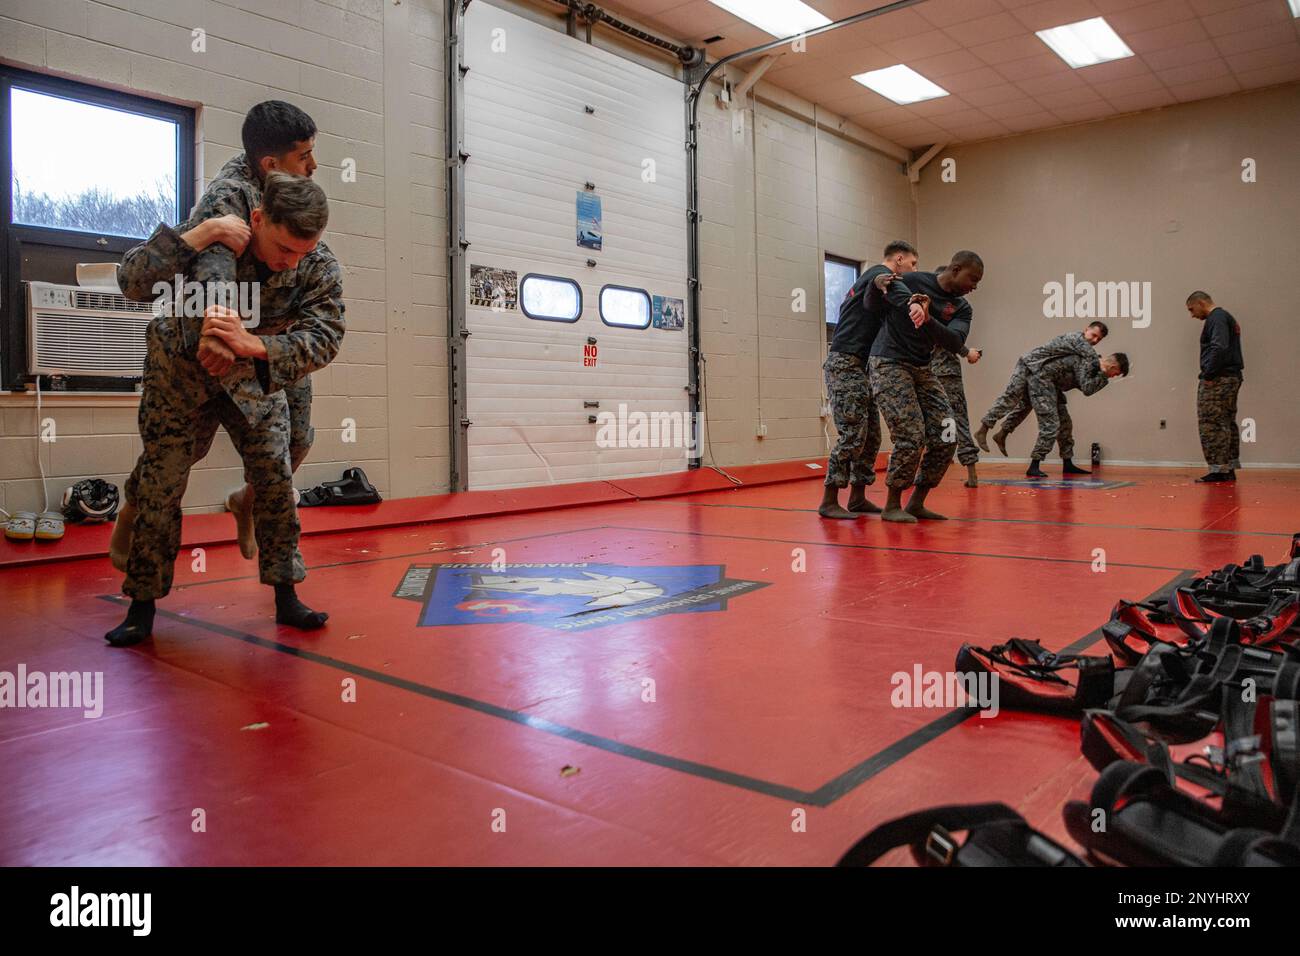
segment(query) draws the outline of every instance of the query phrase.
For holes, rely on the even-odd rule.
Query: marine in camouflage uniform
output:
[[[175,228],[176,234],[183,234],[206,220],[226,215],[235,215],[248,223],[252,210],[261,204],[262,186],[247,163],[244,153],[239,153],[222,166],[192,211],[188,220]],[[288,408],[290,437],[289,444],[291,467],[295,472],[309,452],[314,440],[314,429],[311,424],[312,386],[310,375],[305,375],[297,381],[282,387]],[[220,243],[214,243],[191,257],[190,272],[196,282],[236,280],[236,257],[233,251]],[[137,284],[152,287],[155,282],[171,283],[175,275],[184,272],[186,263],[180,256],[164,256],[159,248],[147,261],[140,263]],[[196,440],[196,463],[209,453],[215,434],[216,422],[210,422],[211,429]]]
[[[840,488],[850,485],[872,485],[875,480],[875,459],[882,441],[880,418],[875,405],[866,365],[860,356],[831,350],[823,366],[832,415],[838,437],[828,461],[825,485]]]
[[[927,491],[939,485],[953,458],[957,440],[945,438],[945,422],[955,417],[946,392],[931,367],[933,353],[937,348],[964,357],[971,351],[965,344],[974,312],[962,296],[945,290],[937,273],[911,272],[891,282],[882,294],[887,305],[883,313],[882,327],[873,344],[869,366],[875,401],[890,431],[893,446],[886,481],[894,502],[903,488],[915,485],[917,495],[907,505],[922,511]],[[915,328],[909,316],[910,299],[919,295],[927,297],[929,318],[920,328]],[[895,509],[887,502],[886,517]],[[922,516],[942,517],[926,510]]]
[[[979,451],[971,434],[968,407],[964,389],[961,365],[962,361],[955,353],[937,347],[932,354],[930,369],[936,376],[949,402],[956,430],[956,451],[958,463],[968,467],[977,463],[979,459]]]
[[[919,488],[928,489],[940,483],[952,459],[957,442],[944,439],[944,422],[954,415],[945,390],[930,367],[873,356],[870,360],[870,375],[877,406],[889,427],[893,445],[886,480],[888,488],[905,488],[914,484]]]
[[[1240,325],[1228,311],[1215,305],[1207,293],[1194,293],[1188,300],[1189,309],[1198,299],[1201,304],[1199,311],[1191,313],[1203,321],[1200,343],[1200,369],[1197,393],[1197,411],[1198,431],[1203,452],[1210,471],[1197,481],[1235,480],[1235,470],[1240,467],[1240,432],[1237,420],[1238,395],[1243,382],[1244,368]]]
[[[284,389],[334,360],[345,332],[341,267],[322,241],[292,269],[273,274],[253,255],[253,242],[234,262],[234,279],[240,282],[260,282],[259,323],[248,331],[264,338],[267,360],[238,359],[220,379],[209,375],[196,358],[203,316],[162,315],[150,323],[139,424],[144,450],[128,483],[127,497],[138,509],[123,592],[134,599],[153,600],[169,593],[180,540],[182,498],[191,466],[210,443],[218,425],[225,426],[244,463],[246,478],[256,490],[253,503],[261,582],[272,585],[291,584],[303,576],[294,566],[300,528],[291,485],[289,413]],[[187,281],[224,280],[218,257],[196,252],[179,237],[195,222],[251,208],[248,186],[226,179],[211,186],[190,222],[174,229],[162,223],[148,240],[125,254],[118,281],[127,298],[143,302],[156,298],[155,283],[178,273]]]
[[[1008,435],[1027,417],[1031,408],[1027,387],[1029,376],[1053,360],[1071,356],[1094,359],[1098,354],[1081,332],[1071,332],[1055,337],[1044,344],[1033,349],[1018,359],[1006,388],[980,421],[985,430],[992,427],[1005,417],[1009,420],[1003,426],[1003,434]]]
[[[1073,441],[1072,422],[1065,408],[1064,392],[1078,388],[1086,397],[1094,394],[1109,383],[1109,379],[1102,370],[1099,358],[1095,354],[1091,357],[1076,355],[1053,359],[1044,363],[1027,378],[1027,389],[1030,403],[1038,420],[1038,437],[1030,456],[1039,462],[1046,457],[1055,442],[1061,440],[1062,456],[1067,460],[1072,457]],[[1068,434],[1063,436],[1061,432],[1064,423],[1068,423]]]

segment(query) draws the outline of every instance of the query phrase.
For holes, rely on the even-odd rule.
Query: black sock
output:
[[[155,614],[155,602],[151,599],[133,599],[123,623],[106,634],[105,639],[111,646],[131,646],[151,636],[153,622]]]
[[[1041,475],[1045,474],[1041,471],[1040,464],[1040,459],[1031,459],[1030,467],[1027,470],[1027,475]]]
[[[315,629],[323,627],[329,616],[327,612],[313,610],[302,603],[296,595],[295,584],[275,584],[276,622],[305,630]]]

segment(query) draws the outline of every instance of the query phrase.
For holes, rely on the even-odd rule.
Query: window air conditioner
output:
[[[135,302],[108,288],[66,285],[30,280],[27,286],[27,310],[28,374],[138,378],[143,376],[147,327],[159,308],[154,302]]]

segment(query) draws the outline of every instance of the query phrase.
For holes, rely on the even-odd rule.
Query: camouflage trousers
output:
[[[288,406],[289,428],[289,451],[292,471],[296,472],[308,454],[314,441],[314,429],[311,424],[312,388],[311,378],[309,374],[283,390]],[[217,423],[213,421],[210,428],[196,440],[196,463],[207,456],[216,432]]]
[[[877,406],[889,429],[893,445],[886,482],[889,489],[903,489],[915,483],[919,488],[930,488],[939,484],[952,460],[956,442],[944,440],[945,422],[954,415],[942,385],[928,366],[918,366],[894,360],[872,357],[869,361],[870,377]]]
[[[184,355],[180,344],[150,325],[138,424],[144,449],[127,484],[126,497],[137,509],[123,593],[135,599],[158,599],[169,593],[181,538],[182,500],[200,436],[212,434],[218,424],[225,427],[244,463],[245,476],[256,490],[253,505],[261,582],[272,585],[295,582],[294,560],[300,529],[292,494],[287,403],[281,395],[272,396],[260,420],[250,422],[215,380],[195,360]]]
[[[314,429],[311,424],[312,386],[310,376],[306,376],[298,382],[283,389],[288,408],[289,428],[289,448],[291,471],[295,473],[306,457],[314,441]],[[219,423],[217,416],[207,416],[197,424],[200,430],[195,436],[195,448],[191,468],[209,454]],[[305,561],[296,546],[294,552],[294,582],[302,582],[306,576]],[[139,462],[125,484],[125,500],[134,503],[134,490],[139,481]],[[253,498],[256,498],[256,488],[246,470],[244,477]],[[188,471],[181,489],[182,498],[188,484]]]
[[[1223,472],[1240,467],[1240,433],[1237,421],[1237,400],[1243,379],[1238,376],[1221,376],[1215,379],[1199,381],[1197,395],[1198,430],[1205,460],[1212,471]]]
[[[1074,450],[1073,425],[1064,394],[1054,383],[1030,374],[1027,385],[1028,399],[1038,421],[1038,437],[1031,452],[1031,458],[1041,460],[1047,457],[1054,443],[1059,444],[1062,459],[1072,458]],[[1014,409],[1003,429],[1008,435],[1028,415],[1028,406],[1023,411]]]
[[[838,438],[828,460],[825,483],[827,487],[845,488],[848,484],[871,485],[875,480],[875,461],[882,442],[882,430],[865,363],[859,357],[831,350],[823,366],[832,415]]]
[[[979,451],[971,433],[968,408],[962,376],[959,371],[957,375],[943,375],[937,376],[951,407],[955,430],[957,459],[961,465],[968,466],[978,463]]]
[[[1028,368],[1022,361],[1017,361],[1008,384],[1002,393],[981,420],[982,425],[988,428],[996,426],[1000,420],[1014,412],[1020,415],[1016,425],[1027,416],[1029,409],[1026,393],[1026,385],[1029,372]]]

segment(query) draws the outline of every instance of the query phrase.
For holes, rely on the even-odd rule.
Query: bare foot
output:
[[[1008,456],[1008,452],[1006,446],[1006,440],[1008,436],[1003,431],[999,430],[991,436],[994,443],[996,444],[1003,456]]]
[[[122,573],[126,572],[133,535],[133,528],[136,512],[134,505],[128,502],[122,506],[116,518],[110,542],[110,559],[114,568]]]
[[[818,514],[824,518],[835,519],[846,519],[851,520],[859,518],[861,515],[850,511],[838,505],[832,506],[824,506],[818,509]]]
[[[990,451],[987,441],[989,426],[982,425],[974,434],[974,438],[980,448],[986,452]]]
[[[964,483],[966,488],[977,488],[979,485],[978,477],[975,465],[970,465],[968,468],[968,475],[966,480]]]
[[[886,508],[881,515],[882,520],[886,521],[902,523],[917,523],[917,518],[904,509],[898,508]]]
[[[873,514],[880,513],[882,509],[864,496],[863,498],[856,500],[851,496],[847,504],[847,509],[852,512],[860,514]]]
[[[947,520],[947,517],[927,509],[924,505],[909,503],[905,510],[909,514],[921,519],[930,520]]]

